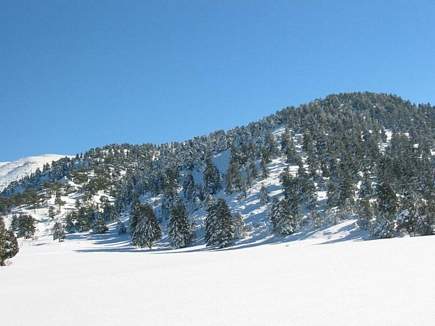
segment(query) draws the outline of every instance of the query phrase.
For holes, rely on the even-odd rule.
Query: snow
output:
[[[226,250],[210,251],[201,246],[179,250],[140,250],[129,247],[127,238],[118,238],[113,232],[103,235],[91,235],[87,234],[69,235],[64,243],[55,243],[45,236],[33,242],[21,242],[22,249],[11,265],[0,269],[0,305],[2,312],[2,324],[10,326],[27,325],[154,325],[251,325],[344,325],[404,325],[433,325],[435,314],[433,307],[435,303],[435,263],[433,259],[435,252],[435,236],[369,241],[361,241],[361,233],[355,228],[355,221],[348,221],[310,234],[301,234],[285,241],[273,241],[260,246],[254,245],[241,249],[230,248]]]
[[[27,157],[11,162],[0,162],[0,191],[7,187],[11,182],[16,181],[24,177],[29,175],[34,172],[38,169],[42,169],[45,164],[50,163],[65,157],[64,155],[50,154],[46,154],[44,155]]]

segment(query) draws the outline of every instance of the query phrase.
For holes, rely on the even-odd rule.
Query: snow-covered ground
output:
[[[94,325],[246,325],[356,325],[427,326],[435,324],[435,237],[402,238],[387,240],[361,241],[362,234],[355,226],[355,221],[351,220],[317,232],[295,235],[285,241],[267,241],[240,248],[215,251],[206,250],[200,246],[177,251],[167,250],[142,250],[131,248],[126,238],[119,238],[113,232],[103,235],[78,234],[69,236],[65,243],[56,243],[45,237],[21,244],[21,252],[12,260],[12,264],[0,270],[0,309],[2,313],[1,325]]]
[[[34,172],[38,169],[42,169],[44,165],[60,159],[66,156],[61,155],[50,154],[46,154],[44,155],[27,157],[11,162],[0,162],[0,191],[7,187],[11,182],[16,181]]]

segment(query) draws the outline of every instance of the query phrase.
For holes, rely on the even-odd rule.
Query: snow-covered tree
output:
[[[206,231],[205,238],[207,246],[215,246],[220,248],[228,246],[233,242],[234,238],[234,225],[230,210],[226,203],[224,199],[219,199],[215,202],[212,202],[208,209],[208,214],[205,223],[205,227]]]
[[[264,185],[263,183],[260,189],[260,195],[259,193],[260,200],[260,204],[264,206],[265,205],[268,203],[269,203],[270,200],[267,189]]]
[[[171,209],[169,224],[168,229],[168,233],[171,245],[175,248],[181,248],[189,246],[192,240],[192,231],[188,219],[186,210],[184,205],[181,200],[177,200]]]
[[[292,234],[295,232],[297,225],[297,217],[292,212],[286,200],[284,199],[280,200],[274,199],[271,209],[270,216],[270,221],[271,219],[273,233],[277,235],[284,236]]]
[[[92,228],[92,232],[96,234],[102,234],[107,232],[108,230],[105,220],[102,214],[98,213],[95,220]]]
[[[138,206],[138,219],[132,237],[132,244],[141,248],[146,247],[151,249],[154,243],[161,238],[161,229],[153,210],[151,206],[147,204]]]
[[[122,221],[118,220],[116,228],[117,228],[117,231],[118,235],[122,235],[127,233],[127,229],[125,225]]]
[[[62,223],[60,222],[56,222],[53,227],[52,234],[53,232],[53,240],[57,240],[60,242],[62,242],[65,238],[65,229]]]
[[[6,230],[4,222],[2,217],[0,217],[0,266],[4,266],[6,260],[13,257],[18,253],[19,249],[17,240],[13,232],[8,230]]]

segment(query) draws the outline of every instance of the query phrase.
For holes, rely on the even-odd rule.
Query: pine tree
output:
[[[261,176],[264,180],[265,179],[268,177],[269,173],[268,174],[267,163],[263,156],[260,162],[260,166],[262,174]]]
[[[364,173],[362,182],[361,183],[359,191],[359,197],[362,199],[369,199],[373,194],[373,192],[372,183],[368,175],[368,173]]]
[[[397,197],[395,193],[390,185],[387,181],[381,181],[377,186],[376,194],[377,196],[377,216],[374,224],[371,230],[371,234],[376,238],[390,238],[396,235],[395,215],[397,212]]]
[[[168,229],[168,234],[172,247],[177,248],[181,248],[189,246],[192,240],[192,231],[189,224],[185,207],[181,200],[177,200],[173,207],[172,206],[170,217]]]
[[[78,210],[77,215],[77,220],[75,225],[76,229],[80,232],[86,232],[90,230],[91,229],[95,213],[91,207],[82,207]]]
[[[142,209],[142,205],[138,202],[133,202],[132,205],[131,213],[129,223],[129,230],[131,235],[133,235],[139,220],[140,220],[142,212],[141,211]]]
[[[234,239],[240,239],[244,238],[246,231],[246,229],[242,215],[240,213],[236,213],[233,215],[234,233]]]
[[[55,208],[52,206],[50,206],[48,210],[48,214],[49,218],[54,219],[54,218],[56,215]]]
[[[55,205],[59,206],[58,207],[59,212],[60,211],[62,206],[66,203],[61,199],[61,195],[60,191],[57,191],[55,195]]]
[[[357,223],[359,227],[365,230],[369,230],[374,214],[373,207],[368,198],[363,198],[359,200],[357,209],[358,219]]]
[[[220,248],[228,246],[233,242],[234,238],[234,227],[233,220],[231,215],[230,210],[226,203],[224,199],[218,199],[217,202],[212,202],[208,210],[208,214],[206,219],[205,224],[206,233],[205,238],[207,246],[215,246]]]
[[[27,239],[28,239],[32,238],[34,234],[36,229],[35,226],[35,221],[33,217],[30,215],[24,214],[19,217],[19,224],[17,234],[18,237],[23,237]]]
[[[2,217],[0,217],[0,266],[4,266],[6,260],[13,257],[18,253],[19,249],[17,240],[13,232],[11,231],[6,230],[4,222]]]
[[[103,216],[100,213],[96,213],[97,216],[94,222],[92,229],[93,233],[98,234],[102,234],[107,232],[108,230],[108,228],[106,224]]]
[[[65,222],[66,224],[65,229],[67,233],[72,233],[76,232],[77,214],[77,212],[76,211],[72,211],[66,215]]]
[[[265,205],[268,203],[269,203],[270,200],[267,189],[264,185],[263,183],[260,190],[260,204],[264,206]]]
[[[191,200],[194,198],[195,194],[195,184],[193,176],[191,172],[189,172],[186,176],[184,181],[183,184],[183,192],[184,196],[187,200]]]
[[[18,232],[19,226],[19,222],[20,224],[19,218],[18,216],[14,214],[12,217],[11,223],[10,226],[11,231],[16,232]]]
[[[62,223],[58,222],[56,222],[53,227],[52,234],[53,232],[53,240],[57,240],[60,242],[62,242],[65,238],[65,229]]]
[[[125,225],[122,221],[118,220],[117,225],[117,231],[118,235],[122,235],[127,233],[127,229]]]
[[[138,220],[132,236],[132,244],[141,248],[146,247],[151,249],[155,241],[159,240],[161,237],[161,229],[153,210],[151,206],[147,204],[143,204],[138,209]]]
[[[203,176],[205,188],[208,193],[213,194],[217,193],[221,188],[220,178],[220,174],[218,170],[213,163],[210,155],[207,155],[205,162],[206,167],[205,167]]]
[[[226,176],[226,192],[231,194],[235,191],[241,191],[242,189],[242,179],[241,177],[239,164],[237,159],[233,157],[231,158]]]
[[[273,233],[280,236],[286,236],[294,233],[296,229],[297,223],[297,216],[295,216],[286,200],[282,199],[283,200],[274,200],[272,205],[270,218],[272,225]]]
[[[336,207],[340,205],[340,194],[338,186],[336,180],[332,178],[331,177],[327,184],[327,204],[329,208],[331,208]]]

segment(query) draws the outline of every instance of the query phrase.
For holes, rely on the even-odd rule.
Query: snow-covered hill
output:
[[[63,155],[48,154],[44,154],[46,155],[33,156],[20,159],[16,161],[10,162],[0,162],[0,191],[7,187],[11,182],[18,180],[34,172],[38,169],[42,169],[44,165],[60,159],[66,156]]]
[[[305,325],[364,326],[368,325],[421,326],[434,325],[435,266],[433,259],[435,252],[435,236],[367,241],[359,241],[361,234],[355,226],[355,221],[346,221],[340,224],[312,233],[300,233],[287,240],[243,249],[207,250],[201,245],[181,250],[142,250],[131,247],[127,238],[119,238],[112,228],[109,233],[102,235],[79,234],[69,235],[64,243],[55,243],[48,237],[42,237],[35,241],[21,241],[21,252],[8,267],[0,270],[0,283],[1,287],[0,306],[2,311],[8,311],[2,318],[3,324],[11,326],[26,325],[121,325],[226,325]]]

